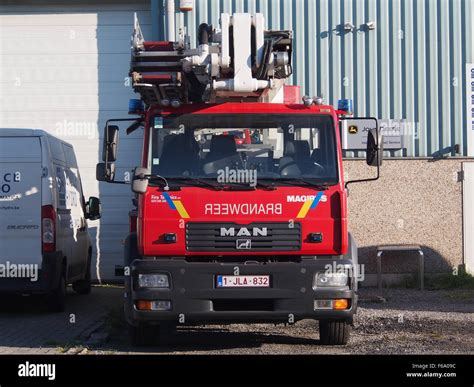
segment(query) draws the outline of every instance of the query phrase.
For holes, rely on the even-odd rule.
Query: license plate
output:
[[[255,287],[265,288],[266,287],[270,287],[270,275],[242,275],[238,276],[228,275],[218,275],[217,278],[217,284],[216,284],[218,288],[224,288]]]

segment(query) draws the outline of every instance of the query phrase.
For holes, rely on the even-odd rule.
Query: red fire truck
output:
[[[356,243],[348,230],[347,215],[347,183],[344,179],[340,130],[366,131],[367,164],[379,167],[382,154],[376,120],[365,118],[361,126],[355,118],[347,125],[352,108],[350,100],[341,100],[337,109],[324,104],[320,97],[289,101],[289,91],[295,94],[295,89],[286,87],[285,82],[292,74],[292,31],[266,31],[262,14],[221,14],[220,29],[202,23],[198,31],[198,48],[190,49],[187,35],[180,33],[178,39],[161,42],[146,42],[136,19],[132,42],[131,76],[134,89],[142,98],[130,102],[130,113],[135,114],[127,134],[143,126],[143,147],[140,165],[135,168],[131,184],[137,206],[130,233],[126,238],[123,269],[125,277],[125,314],[133,343],[139,345],[155,344],[160,337],[180,325],[271,322],[292,324],[302,319],[319,320],[320,343],[334,345],[346,344],[357,305],[358,260]],[[105,127],[103,161],[97,165],[97,180],[124,184],[115,177],[119,124],[127,119],[110,119]],[[366,128],[369,120],[374,122],[373,128]]]

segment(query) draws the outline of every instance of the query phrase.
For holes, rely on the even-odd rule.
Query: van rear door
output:
[[[42,184],[42,161],[40,137],[28,137],[24,136],[12,137],[0,137],[0,264],[6,265],[8,261],[13,264],[42,264],[41,230]]]

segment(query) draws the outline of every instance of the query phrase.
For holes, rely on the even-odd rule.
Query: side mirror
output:
[[[383,159],[383,143],[382,134],[379,132],[377,136],[377,129],[372,129],[368,130],[367,144],[366,157],[366,161],[369,166],[381,166]]]
[[[104,134],[102,160],[107,163],[114,162],[116,161],[117,155],[119,136],[119,127],[115,125],[108,125],[105,127]]]
[[[95,220],[100,219],[101,215],[101,207],[100,200],[96,197],[90,197],[86,205],[86,218],[90,220]]]
[[[113,163],[98,163],[96,166],[96,180],[106,182],[110,182],[114,181],[115,175],[115,164]]]
[[[148,185],[148,179],[147,175],[150,175],[151,171],[147,168],[137,167],[134,171],[133,179],[132,184],[132,191],[135,193],[142,194],[146,192]]]

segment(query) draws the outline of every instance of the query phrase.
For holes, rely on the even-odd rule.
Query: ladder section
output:
[[[189,37],[181,30],[177,42],[145,42],[136,14],[132,39],[130,75],[133,82],[133,87],[147,105],[156,104],[163,106],[178,106],[189,103],[218,102],[234,101],[249,102],[263,101],[270,102],[282,88],[286,80],[292,73],[291,59],[292,51],[292,31],[265,31],[263,14],[238,13],[231,15],[225,13],[221,15],[219,30],[205,23],[200,25],[197,32],[198,48],[189,49]]]

